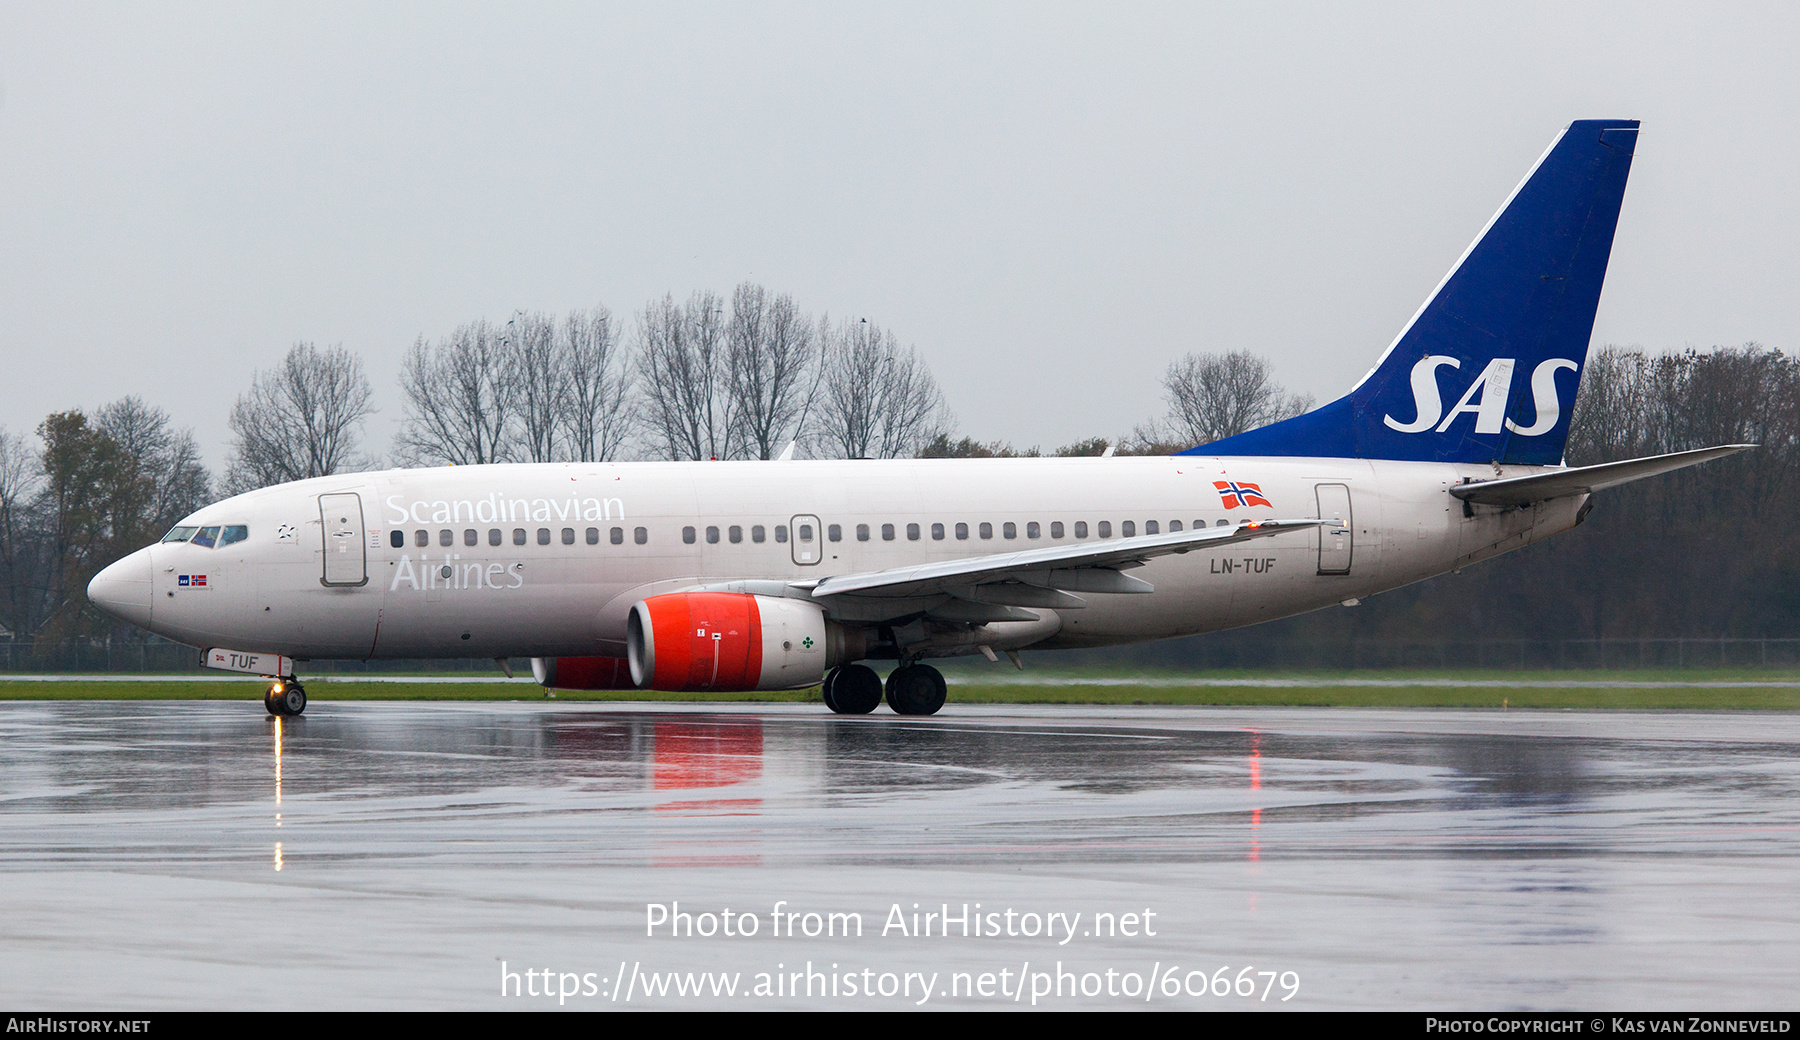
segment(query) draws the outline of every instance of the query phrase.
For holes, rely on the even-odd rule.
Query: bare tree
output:
[[[304,342],[294,345],[279,368],[255,374],[250,391],[238,397],[228,421],[234,437],[226,479],[227,491],[239,492],[278,483],[326,475],[361,465],[356,453],[362,421],[372,412],[372,394],[359,357],[340,345],[323,350]]]
[[[727,369],[722,300],[715,293],[700,291],[679,307],[670,295],[648,305],[638,318],[638,365],[642,380],[643,422],[665,456],[671,459],[721,459],[733,457],[737,427]]]
[[[0,428],[0,583],[5,599],[0,604],[0,619],[14,635],[27,631],[31,622],[33,599],[30,590],[35,569],[35,528],[29,515],[29,507],[41,481],[41,473],[37,459],[22,437]]]
[[[822,320],[823,335],[828,336],[813,439],[816,453],[827,457],[856,458],[914,457],[949,424],[949,415],[941,393],[927,366],[913,348],[901,349],[894,335],[864,320],[847,321],[834,329]]]
[[[433,345],[420,336],[403,360],[401,381],[407,415],[396,441],[396,456],[402,461],[415,464],[451,463],[465,465],[510,461],[514,456],[514,414],[518,392],[516,376],[504,338],[484,320],[460,326],[451,336]]]
[[[1166,420],[1175,441],[1186,441],[1188,446],[1210,443],[1306,412],[1313,404],[1311,396],[1291,395],[1274,381],[1271,363],[1245,350],[1224,354],[1191,354],[1171,364],[1162,382],[1171,408]]]
[[[741,432],[739,442],[747,454],[765,460],[773,458],[789,441],[799,439],[821,372],[813,327],[788,294],[773,296],[764,287],[745,282],[735,290],[727,333],[728,371],[735,415]]]
[[[515,381],[517,406],[518,446],[524,462],[549,462],[558,460],[557,439],[564,420],[567,393],[565,360],[559,350],[554,319],[538,313],[519,313],[506,325],[506,364]]]
[[[634,416],[628,405],[631,377],[619,344],[611,313],[604,307],[595,307],[591,312],[571,312],[561,326],[557,347],[565,369],[566,396],[561,435],[567,454],[577,461],[605,461],[615,457],[631,430]]]
[[[137,396],[128,396],[98,409],[94,416],[94,426],[118,445],[127,464],[143,479],[144,500],[140,502],[122,501],[113,506],[117,514],[139,518],[135,531],[121,532],[121,536],[134,542],[139,537],[154,537],[180,518],[207,503],[211,496],[211,477],[201,461],[198,446],[191,429],[174,429],[165,410],[148,406]]]

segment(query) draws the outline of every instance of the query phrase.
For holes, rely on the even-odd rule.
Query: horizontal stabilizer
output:
[[[1749,443],[1711,447],[1650,457],[1555,471],[1520,477],[1474,482],[1450,487],[1451,495],[1470,503],[1488,505],[1523,505],[1555,498],[1601,490],[1731,455],[1755,447]]]

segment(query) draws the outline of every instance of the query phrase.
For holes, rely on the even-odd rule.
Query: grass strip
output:
[[[950,697],[954,704],[1036,704],[1396,707],[1582,709],[1800,710],[1800,687],[1739,686],[1650,688],[1541,686],[1293,686],[1167,685],[1166,678],[1154,685],[1116,684],[1103,685],[953,682]],[[0,679],[0,700],[261,700],[263,683],[248,679],[244,682],[22,682]],[[520,683],[444,684],[359,683],[353,680],[308,683],[312,701],[545,701],[539,687]],[[648,693],[641,691],[557,691],[557,701],[648,701],[740,703],[808,702],[818,700],[817,689],[788,692],[710,693]],[[1580,673],[1579,679],[1648,680],[1642,673],[1588,673]],[[1521,679],[1535,684],[1547,681],[1541,673],[1521,673]],[[1765,673],[1738,681],[1765,682],[1778,678]],[[1690,681],[1733,681],[1722,677],[1685,676]],[[1357,673],[1356,678],[1379,678],[1368,673]]]

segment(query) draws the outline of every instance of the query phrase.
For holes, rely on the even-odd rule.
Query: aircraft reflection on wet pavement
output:
[[[1791,881],[1800,862],[1800,720],[1786,715],[1024,707],[964,710],[926,722],[820,716],[801,705],[735,710],[544,704],[349,703],[271,724],[221,702],[0,702],[0,917],[21,940],[0,945],[0,979],[55,1003],[101,992],[128,1006],[191,1006],[195,994],[229,993],[231,1006],[286,1007],[310,992],[340,993],[342,1007],[485,1006],[492,958],[664,957],[668,948],[642,946],[646,905],[854,910],[877,922],[893,903],[971,903],[1074,912],[1154,909],[1159,937],[1044,950],[1015,940],[904,949],[876,938],[815,947],[683,946],[683,966],[741,967],[732,957],[889,960],[989,971],[993,958],[1206,958],[1298,973],[1305,1006],[1758,1007],[1790,992],[1800,939]]]

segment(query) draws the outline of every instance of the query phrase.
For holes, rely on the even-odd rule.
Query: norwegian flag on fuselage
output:
[[[1272,507],[1272,503],[1263,495],[1258,484],[1245,482],[1223,481],[1215,481],[1214,485],[1221,496],[1224,508],[1231,509],[1252,506]]]

